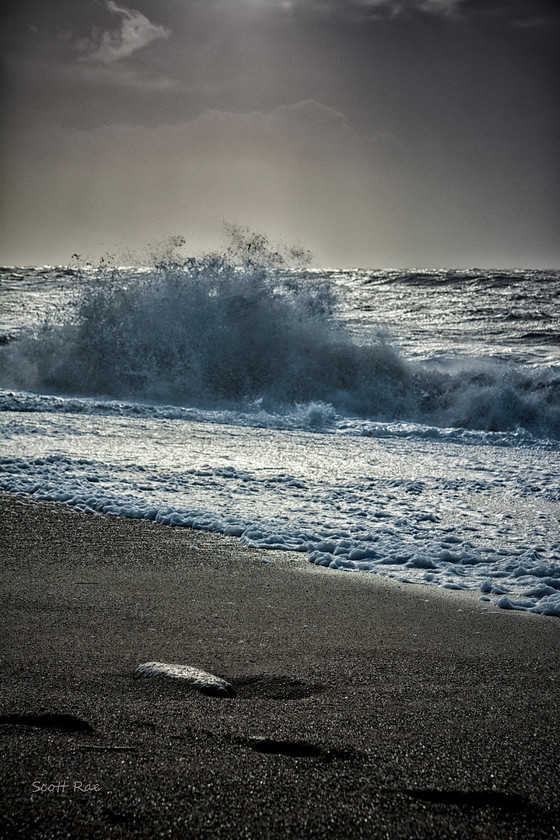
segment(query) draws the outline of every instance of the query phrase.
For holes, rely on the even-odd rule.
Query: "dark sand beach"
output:
[[[233,538],[108,516],[79,514],[61,506],[2,495],[2,563],[1,836],[28,838],[435,838],[560,838],[560,620],[505,611],[470,596],[312,567],[301,555],[248,550]],[[227,679],[238,692],[235,698],[206,696],[173,679],[133,679],[135,666],[151,660],[196,666]]]

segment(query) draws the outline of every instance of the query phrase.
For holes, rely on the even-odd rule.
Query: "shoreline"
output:
[[[98,514],[93,516],[32,498],[2,494],[4,681],[0,709],[5,759],[2,770],[3,826],[6,837],[317,837],[427,837],[560,838],[560,740],[556,716],[560,689],[560,625],[555,617],[500,609],[470,593],[399,583],[387,578],[321,569],[299,555],[246,548],[235,537]],[[236,688],[236,698],[208,697],[185,687],[179,680],[133,680],[135,666],[148,661],[193,665],[224,678]],[[92,729],[66,729],[50,715],[68,715]]]

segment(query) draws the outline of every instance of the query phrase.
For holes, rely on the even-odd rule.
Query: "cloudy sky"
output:
[[[192,252],[218,244],[224,221],[242,224],[279,240],[309,247],[319,265],[384,267],[493,266],[560,267],[560,151],[559,82],[560,12],[551,0],[96,0],[7,0],[0,15],[3,62],[3,208],[1,261],[6,264],[67,263],[74,252],[94,258],[173,235],[183,234]]]

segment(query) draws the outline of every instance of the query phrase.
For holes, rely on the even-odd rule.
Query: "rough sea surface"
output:
[[[75,507],[238,535],[246,545],[300,551],[313,563],[354,573],[385,575],[415,584],[472,590],[501,607],[560,617],[560,272],[519,270],[329,271],[298,265],[298,254],[273,253],[265,241],[244,239],[225,253],[179,261],[176,256],[142,268],[108,266],[5,268],[0,273],[2,289],[0,403],[3,432],[0,488]]]

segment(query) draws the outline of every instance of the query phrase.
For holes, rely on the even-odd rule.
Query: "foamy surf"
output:
[[[238,536],[247,546],[299,551],[317,565],[350,571],[373,572],[408,582],[480,591],[483,598],[526,598],[524,608],[553,607],[560,594],[560,546],[557,516],[560,493],[558,447],[466,443],[452,439],[390,435],[375,437],[331,431],[281,430],[240,424],[46,411],[21,413],[5,412],[5,455],[0,462],[0,488],[68,505],[82,511],[148,519],[168,525],[193,527]],[[18,455],[24,444],[27,457]]]

